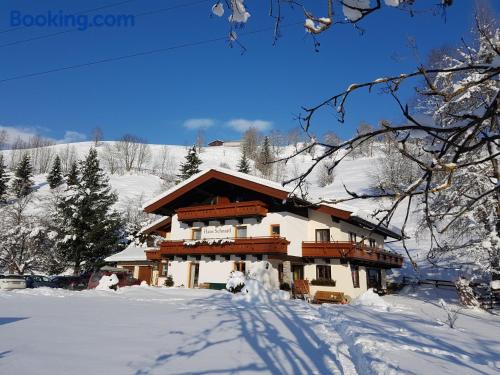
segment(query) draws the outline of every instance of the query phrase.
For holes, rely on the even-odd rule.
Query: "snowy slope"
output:
[[[111,185],[119,195],[119,201],[116,208],[123,210],[133,202],[143,204],[159,194],[164,193],[167,189],[162,187],[162,180],[150,173],[166,148],[172,174],[176,173],[187,152],[187,147],[178,145],[150,145],[152,156],[150,162],[144,167],[145,171],[140,173],[117,174],[110,176]],[[309,200],[324,199],[337,199],[347,197],[344,185],[350,190],[360,193],[368,191],[371,184],[371,177],[377,170],[377,157],[362,157],[354,160],[346,158],[336,169],[334,183],[323,188],[318,186],[318,170],[313,171],[309,179]],[[415,233],[417,222],[417,215],[413,215],[410,219],[407,229],[411,237],[407,244],[412,255],[419,265],[422,275],[448,278],[453,276],[455,272],[446,271],[446,275],[442,270],[432,270],[424,257],[429,244],[425,237],[417,239]],[[203,169],[209,168],[228,167],[232,170],[236,170],[240,155],[240,149],[236,147],[205,147],[200,154]],[[307,169],[312,163],[311,155],[298,155],[286,164],[278,166],[279,176],[274,176],[282,181],[290,178]],[[360,210],[363,215],[368,216],[383,203],[375,200],[349,201],[339,207],[353,211]],[[82,142],[70,144],[80,159],[84,158],[93,142]],[[39,175],[36,179],[39,195],[48,194],[49,189],[45,181],[45,176]],[[401,210],[396,214],[392,223],[396,227],[402,225],[405,213]],[[65,144],[58,144],[51,147],[55,153],[61,153],[69,146]],[[400,243],[395,243],[388,245],[392,250],[404,252]],[[112,145],[113,142],[103,142],[97,149],[101,157],[104,152],[105,144]],[[294,150],[291,145],[282,149],[282,155],[290,155]],[[403,273],[414,274],[407,261]],[[3,151],[7,161],[12,151]]]

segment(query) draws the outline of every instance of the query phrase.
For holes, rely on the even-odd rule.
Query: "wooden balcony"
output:
[[[370,263],[384,267],[392,267],[397,268],[402,267],[403,262],[403,258],[401,255],[378,248],[367,246],[352,242],[345,241],[347,242],[303,242],[302,247],[302,256],[308,258],[334,258]]]
[[[260,201],[248,201],[244,202],[239,202],[189,207],[182,208],[175,210],[178,216],[178,220],[184,222],[200,221],[235,218],[256,217],[263,217],[267,215],[268,211],[266,205]]]
[[[285,238],[279,237],[252,237],[248,238],[241,238],[200,240],[196,241],[187,240],[171,241],[163,241],[160,245],[160,249],[155,251],[146,251],[147,260],[157,260],[163,257],[175,256],[198,255],[248,255],[281,254],[287,254],[287,249],[289,242]]]

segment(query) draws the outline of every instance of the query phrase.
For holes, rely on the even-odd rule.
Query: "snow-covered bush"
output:
[[[246,281],[246,277],[245,277],[244,273],[243,273],[239,271],[232,271],[229,276],[228,280],[226,284],[226,289],[231,292],[234,293],[239,293],[245,285]]]
[[[174,286],[174,282],[172,276],[167,276],[164,282],[164,286],[168,287],[172,287]]]
[[[472,288],[470,285],[469,281],[463,278],[461,278],[456,282],[456,286],[460,301],[463,306],[478,307],[481,305],[475,296]]]
[[[115,273],[111,275],[106,275],[102,276],[97,287],[96,286],[96,290],[108,290],[112,289],[116,290],[119,282],[119,280]]]

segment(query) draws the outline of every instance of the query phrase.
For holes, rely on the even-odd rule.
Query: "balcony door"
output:
[[[380,289],[381,287],[381,273],[380,269],[371,268],[367,268],[367,287],[369,288]]]
[[[192,288],[198,287],[199,271],[199,263],[194,263],[193,261],[190,265],[190,272],[189,274],[190,278],[189,283],[189,287]]]
[[[330,242],[330,229],[316,229],[315,235],[316,237],[316,242]]]

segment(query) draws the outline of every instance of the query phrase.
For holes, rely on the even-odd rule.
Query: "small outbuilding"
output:
[[[217,139],[215,140],[214,140],[209,143],[208,144],[209,147],[222,146],[224,145],[224,141]]]

